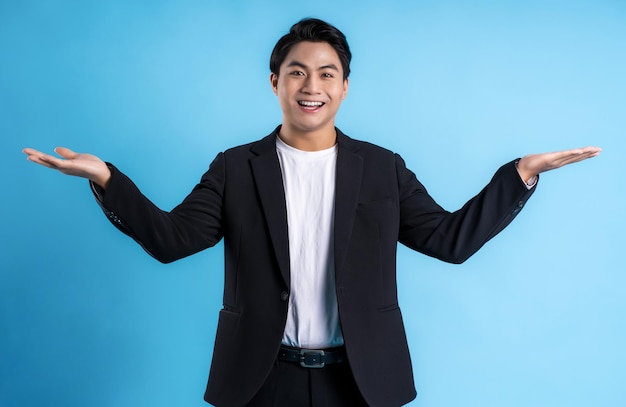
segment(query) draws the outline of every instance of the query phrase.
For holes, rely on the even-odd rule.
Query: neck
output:
[[[315,131],[304,131],[291,128],[283,124],[279,132],[279,136],[281,140],[290,146],[303,151],[317,151],[327,149],[333,147],[336,143],[337,137],[334,125],[328,128]]]

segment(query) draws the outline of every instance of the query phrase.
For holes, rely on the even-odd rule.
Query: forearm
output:
[[[433,201],[429,204],[430,197],[422,197],[419,202],[415,196],[411,196],[404,202],[403,217],[400,233],[400,241],[407,246],[433,257],[452,263],[462,263],[509,224],[520,211],[535,189],[528,189],[515,169],[515,162],[510,162],[499,169],[487,186],[460,209],[454,212],[437,210],[438,206]]]
[[[184,201],[171,211],[163,211],[141,193],[135,184],[111,164],[111,177],[106,191],[92,184],[93,191],[106,216],[115,227],[135,240],[152,256],[162,262],[167,263],[189,255],[216,244],[221,238],[220,218],[221,214],[220,198],[215,192],[200,183]]]

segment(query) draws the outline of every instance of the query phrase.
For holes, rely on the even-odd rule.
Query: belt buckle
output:
[[[300,349],[300,366],[307,368],[322,368],[326,365],[322,360],[325,353],[323,350]]]

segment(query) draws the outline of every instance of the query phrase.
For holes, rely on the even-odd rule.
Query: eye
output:
[[[334,76],[333,74],[329,73],[323,73],[321,76],[324,78],[333,78]]]
[[[304,76],[304,72],[300,71],[292,71],[291,74],[293,76]]]

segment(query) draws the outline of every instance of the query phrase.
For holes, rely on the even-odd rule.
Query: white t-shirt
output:
[[[296,347],[318,349],[344,345],[340,326],[335,286],[333,236],[337,145],[325,150],[309,152],[296,149],[286,144],[277,136],[276,146],[282,172],[286,202],[288,226],[291,283],[288,314],[283,340],[284,344]]]

